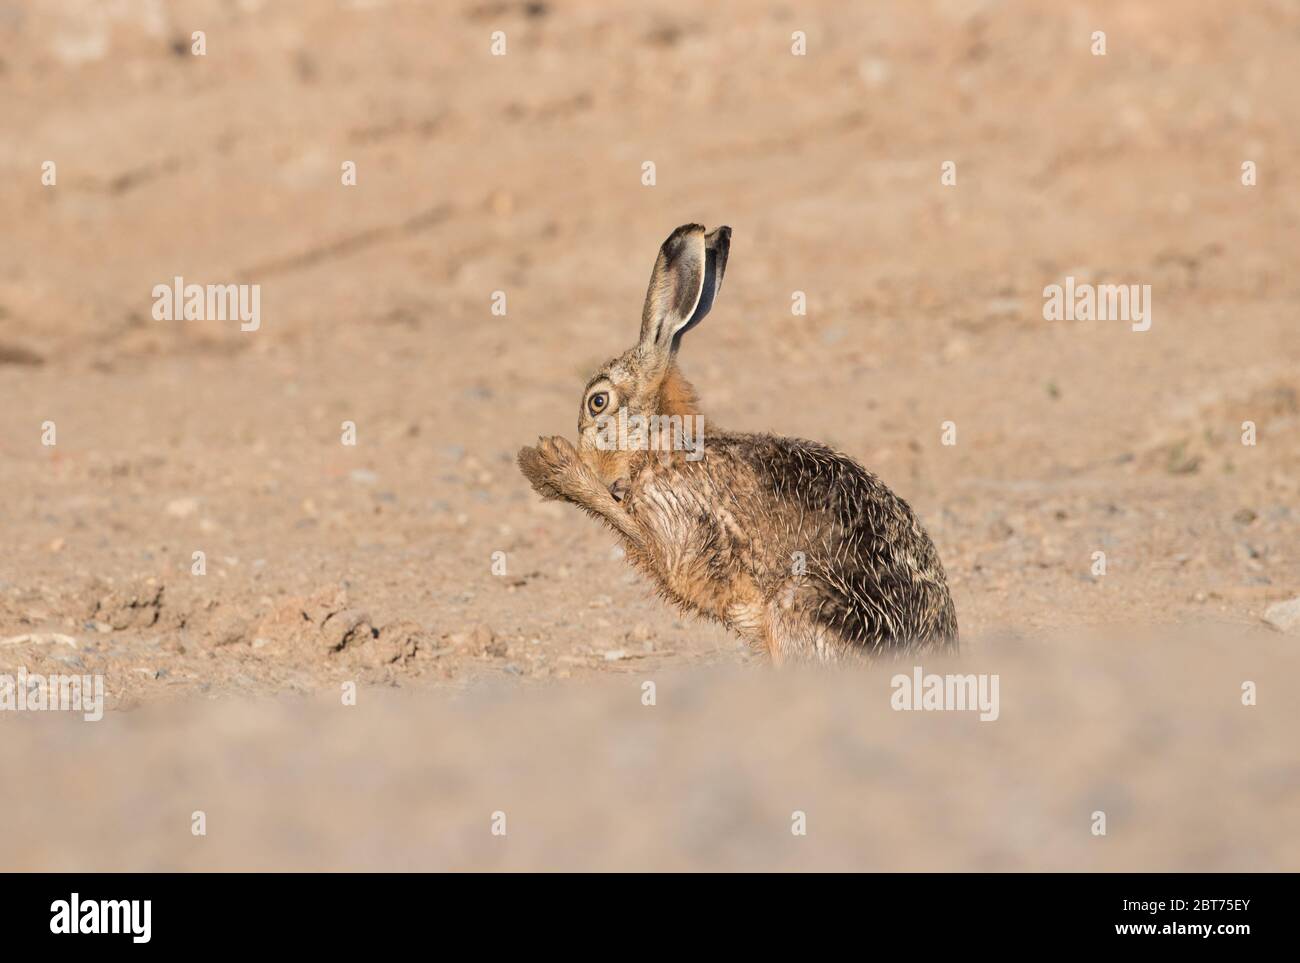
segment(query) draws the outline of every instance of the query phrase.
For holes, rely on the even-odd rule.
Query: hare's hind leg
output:
[[[832,663],[841,661],[848,647],[844,639],[827,626],[818,622],[806,609],[785,603],[779,598],[769,605],[765,625],[765,635],[774,665],[792,661]]]
[[[768,654],[772,665],[779,667],[786,661],[790,649],[787,636],[770,620],[765,623],[760,637],[762,646]]]

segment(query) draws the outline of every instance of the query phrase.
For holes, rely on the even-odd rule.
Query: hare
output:
[[[720,288],[728,260],[730,229],[688,224],[677,228],[663,243],[653,269],[636,346],[599,368],[581,392],[577,448],[561,437],[544,438],[518,452],[518,466],[539,495],[574,503],[621,535],[628,559],[653,579],[662,595],[686,611],[719,621],[778,664],[787,660],[833,662],[933,648],[957,648],[956,615],[937,550],[907,504],[872,474],[845,455],[817,443],[768,435],[692,430],[702,422],[695,391],[681,373],[675,360],[682,337],[708,314]]]

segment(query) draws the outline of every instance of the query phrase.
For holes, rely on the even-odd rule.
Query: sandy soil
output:
[[[1300,639],[1263,623],[1269,605],[1300,595],[1300,282],[1294,269],[1300,210],[1300,11],[1288,4],[951,2],[882,4],[367,2],[66,2],[0,5],[0,640],[0,672],[103,674],[109,718],[0,713],[0,769],[41,775],[0,784],[0,821],[21,827],[0,868],[364,867],[1300,868],[1300,761],[1290,677]],[[1003,675],[1001,720],[889,711],[889,667],[837,676],[766,672],[723,631],[674,614],[624,565],[612,536],[575,511],[537,500],[512,464],[515,451],[541,434],[571,434],[586,374],[632,342],[656,245],[683,221],[733,226],[732,258],[719,304],[681,352],[713,423],[835,443],[877,473],[917,509],[945,559],[963,633],[963,664]],[[179,275],[192,282],[261,284],[262,323],[153,320],[151,289]],[[1076,280],[1152,285],[1153,323],[1043,320],[1043,286]],[[793,809],[810,810],[810,836],[791,840]],[[510,814],[508,843],[486,831],[495,810]],[[1089,813],[1111,813],[1109,837],[1088,833]],[[190,836],[192,809],[224,830]],[[643,681],[660,680],[660,704],[640,706]],[[1242,680],[1259,682],[1259,706],[1240,705]],[[346,682],[360,683],[358,706],[338,705]],[[207,55],[190,55],[191,30],[206,31]],[[506,31],[507,56],[490,55],[492,30]],[[794,30],[807,32],[808,56],[790,55]],[[1107,32],[1107,56],[1089,53],[1093,30]]]

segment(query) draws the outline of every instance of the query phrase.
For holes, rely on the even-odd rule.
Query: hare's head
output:
[[[632,349],[602,365],[587,383],[580,401],[578,446],[583,458],[608,485],[626,477],[628,465],[637,447],[619,443],[618,424],[647,424],[650,417],[695,415],[697,402],[694,390],[678,371],[675,357],[683,335],[708,313],[721,286],[729,251],[730,227],[720,227],[707,235],[702,225],[690,224],[679,227],[663,242],[653,269],[642,315],[639,342]]]

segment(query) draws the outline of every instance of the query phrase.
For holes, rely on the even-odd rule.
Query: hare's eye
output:
[[[588,401],[588,408],[592,415],[598,415],[605,410],[609,399],[608,393],[603,391],[592,394]]]

